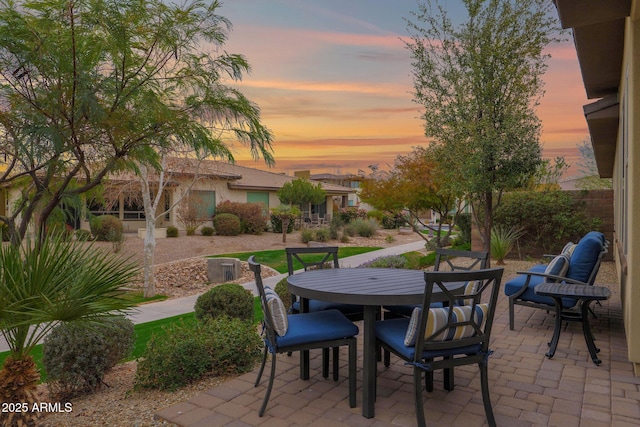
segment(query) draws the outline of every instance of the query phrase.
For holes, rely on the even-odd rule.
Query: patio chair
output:
[[[272,361],[269,382],[259,413],[260,418],[264,415],[272,389],[276,370],[277,354],[314,349],[338,348],[344,345],[348,345],[349,351],[348,371],[349,383],[349,405],[353,408],[356,404],[356,370],[357,344],[356,337],[359,332],[359,328],[337,310],[327,310],[313,313],[287,314],[284,305],[273,289],[263,286],[261,275],[261,265],[256,262],[253,255],[248,260],[250,269],[254,273],[256,285],[259,293],[263,311],[263,340],[265,345],[261,364],[254,387],[259,385],[265,366],[268,353],[272,354]]]
[[[492,426],[496,425],[490,400],[488,377],[488,358],[491,353],[489,347],[491,332],[503,268],[456,272],[439,271],[423,273],[426,281],[422,307],[430,307],[435,292],[443,293],[446,298],[445,307],[425,309],[415,308],[411,318],[400,318],[380,321],[376,323],[376,344],[402,358],[408,365],[412,366],[416,417],[419,426],[425,426],[425,420],[422,395],[422,374],[427,373],[426,378],[436,370],[446,370],[463,365],[476,364],[480,367],[481,390],[487,421]],[[477,284],[472,291],[461,294],[448,291],[446,285],[453,282],[467,282]],[[464,304],[458,305],[461,298]]]
[[[549,311],[555,308],[554,300],[550,297],[535,294],[535,287],[542,283],[549,282],[559,282],[571,284],[579,284],[589,286],[594,284],[602,259],[607,252],[609,243],[601,232],[590,231],[576,245],[567,244],[560,255],[556,256],[548,265],[537,265],[527,271],[518,272],[518,276],[506,282],[504,292],[509,298],[509,329],[514,330],[514,320],[515,304]],[[562,298],[563,309],[571,309],[577,304],[578,300],[574,298]]]

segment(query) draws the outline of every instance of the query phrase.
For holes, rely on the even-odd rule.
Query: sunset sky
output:
[[[313,172],[356,173],[372,164],[391,165],[396,156],[411,151],[411,146],[425,145],[419,106],[412,101],[411,58],[401,39],[408,39],[405,20],[416,7],[416,0],[224,0],[218,12],[232,22],[233,29],[224,50],[245,55],[252,66],[252,71],[239,86],[242,92],[261,107],[263,122],[274,132],[275,172],[290,172],[309,169]],[[589,135],[581,106],[587,103],[573,43],[569,41],[549,48],[552,58],[545,76],[546,94],[537,112],[543,123],[542,142],[545,157],[563,155],[571,163],[576,160],[576,146]],[[466,17],[461,0],[451,0],[445,3],[451,17]],[[248,160],[247,150],[237,145],[236,156],[240,164],[261,168],[265,165]],[[575,174],[577,169],[574,165],[568,173]]]

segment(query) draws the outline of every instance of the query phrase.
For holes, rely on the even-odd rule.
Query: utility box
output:
[[[241,264],[239,259],[235,258],[209,258],[207,261],[207,270],[208,280],[212,283],[218,283],[229,282],[238,279],[241,273]]]

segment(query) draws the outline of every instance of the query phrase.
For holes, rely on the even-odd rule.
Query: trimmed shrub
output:
[[[135,344],[135,335],[133,323],[121,315],[110,319],[105,319],[103,323],[89,326],[81,324],[63,323],[57,326],[46,336],[44,341],[42,361],[48,376],[48,388],[52,395],[62,398],[93,391],[100,387],[106,372],[130,354]]]
[[[301,240],[304,243],[308,243],[314,239],[315,235],[314,231],[310,229],[306,228],[301,230],[300,234]]]
[[[330,232],[329,228],[323,227],[315,230],[315,237],[316,241],[321,242],[326,242],[330,240]]]
[[[135,388],[154,388],[168,390],[174,390],[190,383],[208,374],[219,376],[246,372],[252,369],[259,358],[262,342],[253,323],[225,316],[221,316],[204,323],[176,323],[165,328],[166,334],[160,337],[154,335],[148,343],[144,354],[144,358],[138,361],[135,383]]]
[[[205,226],[203,226],[200,231],[203,236],[211,236],[213,235],[215,231],[213,227]]]
[[[354,220],[359,218],[362,219],[367,219],[367,213],[365,210],[354,207],[345,207],[347,208],[342,208],[338,211],[338,215],[341,221],[345,224],[347,224]]]
[[[384,215],[380,223],[384,229],[397,229],[403,226],[407,223],[406,219],[401,213],[397,213],[392,215]]]
[[[408,260],[400,255],[390,255],[388,256],[379,257],[364,263],[358,266],[358,268],[395,268],[402,269],[407,268],[408,264]]]
[[[225,283],[217,286],[199,296],[194,307],[195,317],[200,321],[205,321],[209,319],[214,319],[220,316],[225,315],[248,321],[252,320],[254,316],[254,312],[253,297],[250,291],[244,289],[241,285],[233,283]]]
[[[217,235],[230,236],[235,236],[241,234],[241,222],[238,216],[233,214],[225,213],[216,214],[213,218],[213,224]]]
[[[91,218],[90,223],[91,234],[99,241],[117,241],[122,240],[123,234],[123,225],[121,220],[111,215],[102,215]]]
[[[179,233],[178,228],[174,226],[168,226],[166,230],[166,234],[167,238],[174,238],[178,237]]]
[[[260,234],[266,229],[267,217],[263,213],[264,204],[258,202],[252,203],[247,203],[233,202],[228,200],[222,202],[217,205],[216,210],[218,214],[226,213],[235,215],[240,219],[241,227],[241,233]]]

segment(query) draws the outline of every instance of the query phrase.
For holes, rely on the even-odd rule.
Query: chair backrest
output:
[[[312,268],[319,269],[327,268],[329,265],[333,268],[339,268],[338,251],[338,246],[327,247],[310,247],[288,248],[285,249],[287,258],[288,270],[289,275],[294,275],[294,260],[297,260],[303,267],[305,271],[306,271]],[[321,255],[325,255],[320,259],[314,257],[310,260],[308,256],[303,255]]]
[[[440,300],[445,296],[445,307],[426,310],[421,310],[419,320],[416,339],[416,362],[418,362],[424,350],[443,351],[480,344],[481,351],[488,351],[491,332],[503,272],[504,268],[494,268],[469,271],[440,271],[434,272],[424,271],[425,289],[422,307],[429,307],[433,301],[433,296],[436,291]],[[477,285],[473,291],[461,295],[460,291],[452,292],[447,289],[446,284],[476,282]],[[461,306],[456,304],[460,299],[464,299],[465,304]]]
[[[447,263],[449,271],[469,271],[477,269],[485,269],[488,261],[488,252],[458,250],[438,248],[436,250],[436,257],[434,267],[434,271],[443,271],[442,264]]]
[[[609,243],[602,233],[593,231],[586,234],[578,243],[572,252],[566,277],[586,283],[589,285],[593,285],[599,270],[601,262],[604,256],[608,251]]]
[[[263,314],[263,320],[264,332],[265,332],[269,343],[277,344],[277,336],[273,322],[273,317],[270,309],[267,303],[267,299],[261,276],[261,265],[255,261],[255,256],[251,256],[248,260],[249,268],[254,274],[255,282],[260,298]]]

